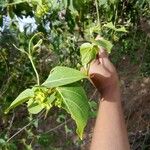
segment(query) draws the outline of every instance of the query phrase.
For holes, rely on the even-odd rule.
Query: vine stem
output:
[[[37,80],[37,84],[39,87],[40,83],[40,80],[39,75],[35,66],[34,62],[33,61],[31,49],[31,43],[34,37],[38,35],[38,34],[42,34],[40,32],[36,34],[31,38],[31,39],[29,43],[28,52],[28,54],[25,50],[21,49],[17,48],[19,47],[15,47],[17,46],[13,44],[14,47],[18,50],[26,54],[28,57],[32,65],[32,67],[36,75]]]
[[[37,82],[38,87],[40,84],[40,80],[39,75],[36,68],[34,63],[33,60],[32,55],[31,46],[33,39],[37,36],[42,34],[43,33],[39,32],[37,33],[30,39],[28,49],[28,54],[27,54],[30,61],[32,65],[34,71],[36,75],[37,81]]]
[[[37,83],[38,87],[40,84],[40,80],[38,72],[33,61],[31,48],[32,42],[35,37],[39,35],[42,35],[42,32],[39,32],[37,33],[30,39],[28,47],[28,52],[24,51],[26,50],[20,49],[17,47],[15,47],[17,46],[13,44],[14,47],[20,51],[26,54],[28,57],[32,65],[32,67],[35,73],[37,79]]]
[[[36,75],[37,80],[37,84],[39,87],[40,83],[40,80],[39,75],[36,68],[31,55],[29,53],[28,57],[32,65],[34,71]]]
[[[100,17],[99,12],[98,2],[99,1],[95,0],[96,9],[97,17],[97,21],[99,26],[101,27]]]
[[[28,47],[28,52],[30,56],[32,52],[31,51],[31,45],[34,38],[39,35],[42,35],[42,32],[39,32],[37,33],[30,39]]]

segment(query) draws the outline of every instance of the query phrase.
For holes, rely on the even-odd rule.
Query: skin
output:
[[[127,130],[125,124],[121,103],[120,92],[118,77],[117,73],[115,68],[108,58],[108,56],[104,49],[101,48],[99,53],[97,57],[91,64],[89,72],[91,77],[91,79],[95,87],[97,88],[101,95],[98,113],[95,126],[91,145],[90,150],[130,150],[130,148],[127,134]]]

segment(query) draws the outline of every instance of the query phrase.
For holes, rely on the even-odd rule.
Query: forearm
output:
[[[99,109],[95,127],[93,137],[91,146],[91,150],[130,150],[128,141],[127,132],[125,125],[122,109],[120,97],[120,93],[119,86],[118,88],[110,90],[111,91],[105,92],[102,96],[102,100],[101,98]]]

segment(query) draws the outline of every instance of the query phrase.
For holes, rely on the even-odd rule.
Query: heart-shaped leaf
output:
[[[99,50],[97,45],[88,43],[83,43],[85,44],[82,44],[80,48],[81,60],[82,64],[85,65],[89,63],[94,59],[95,59],[98,52],[98,50]]]
[[[27,89],[25,90],[21,93],[19,95],[11,104],[9,107],[10,108],[6,108],[8,109],[4,112],[7,113],[11,110],[9,109],[12,109],[25,102],[31,98],[34,97],[34,90],[32,89]]]
[[[65,109],[70,115],[71,113],[71,117],[75,120],[77,127],[76,131],[79,137],[82,139],[83,132],[88,120],[90,107],[88,101],[87,97],[83,88],[77,83],[73,83],[65,86],[59,87],[56,89],[60,95],[66,108]]]
[[[80,80],[84,78],[87,78],[87,76],[81,72],[75,69],[70,68],[66,67],[58,66],[54,68],[51,72],[48,78],[47,79],[42,85],[46,86],[48,88],[56,87],[72,83]]]

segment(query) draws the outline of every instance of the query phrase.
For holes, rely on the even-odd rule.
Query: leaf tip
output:
[[[7,108],[4,112],[4,114],[8,114],[9,112],[9,108]]]
[[[80,139],[81,140],[83,140],[83,131],[79,131],[77,128],[76,132],[78,136]]]

